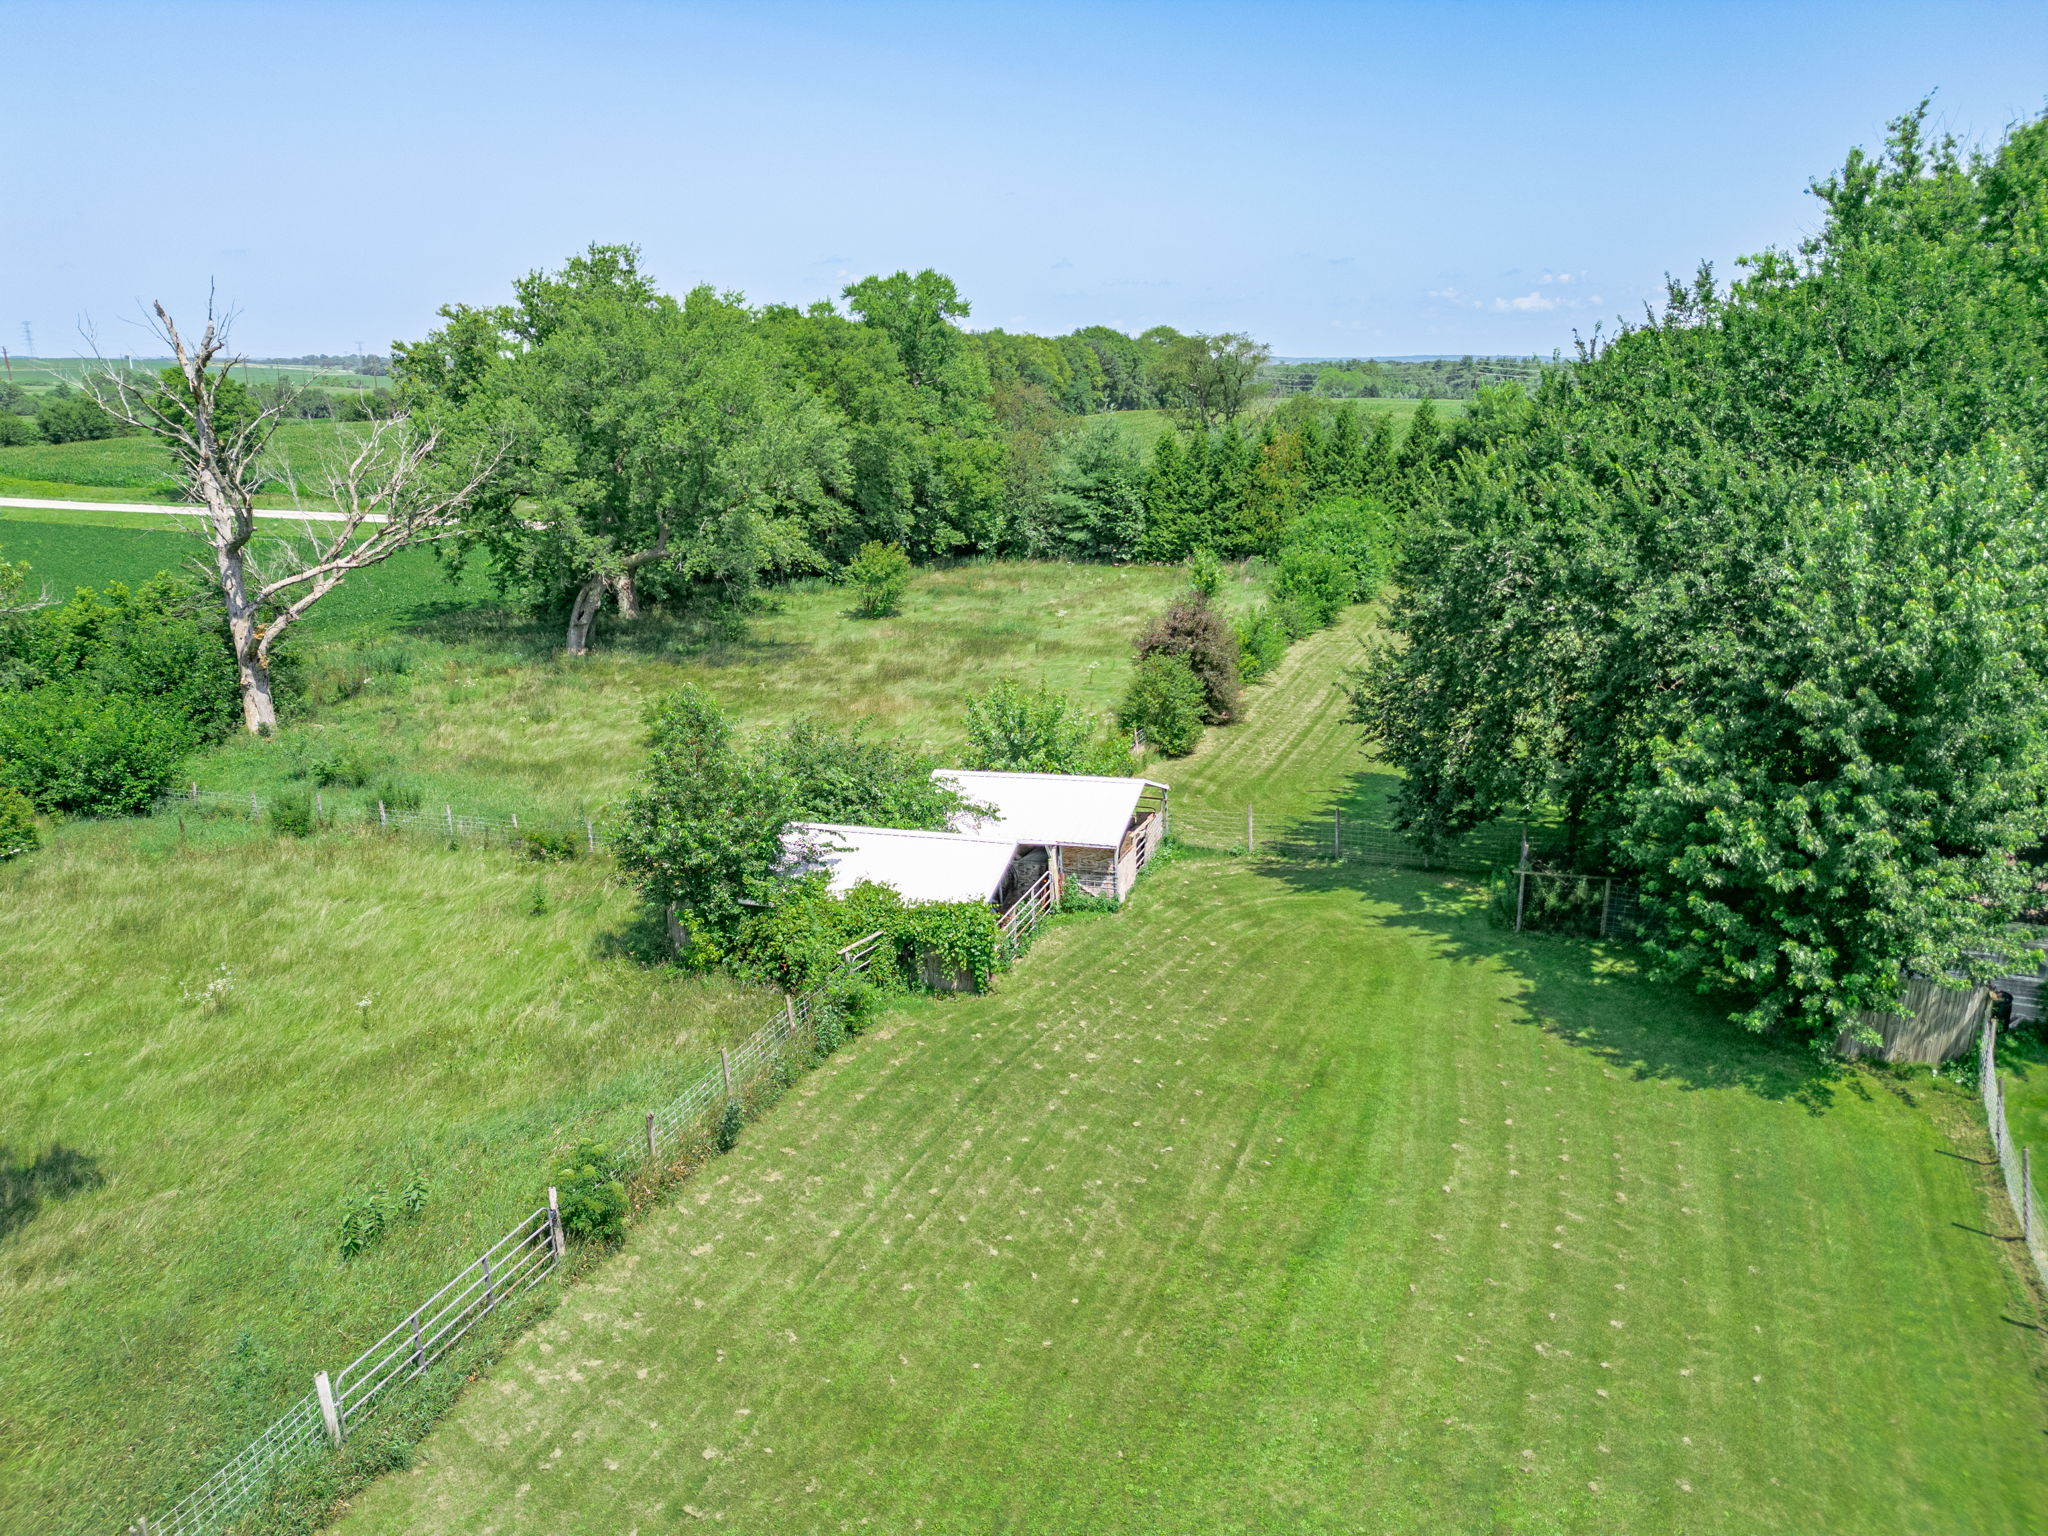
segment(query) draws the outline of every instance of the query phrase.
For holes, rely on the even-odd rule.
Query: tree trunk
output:
[[[589,648],[589,635],[610,581],[605,576],[592,576],[578,590],[570,615],[565,649],[569,655],[586,655]]]
[[[225,599],[231,639],[235,654],[245,727],[251,734],[268,735],[276,730],[278,722],[269,670],[260,650],[260,637],[257,632],[257,605],[248,594],[243,549],[236,544],[217,545],[217,566]]]
[[[614,578],[613,587],[620,619],[633,620],[641,617],[634,574],[629,567]]]

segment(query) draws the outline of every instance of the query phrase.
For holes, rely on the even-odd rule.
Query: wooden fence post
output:
[[[1341,811],[1333,811],[1333,856],[1340,859],[1342,855],[1341,840]]]
[[[385,803],[381,799],[377,802],[380,826],[388,827],[388,814]]]
[[[721,1046],[721,1065],[726,1099],[731,1100],[733,1093],[733,1084],[729,1050]]]
[[[1523,924],[1527,881],[1529,870],[1529,846],[1525,828],[1522,836],[1520,858],[1518,868],[1518,888],[1515,927],[1517,933],[1522,932]]]
[[[657,1136],[656,1117],[653,1112],[647,1112],[645,1116],[645,1130],[648,1153],[651,1162],[657,1155]]]
[[[547,1192],[549,1219],[550,1242],[554,1258],[558,1260],[565,1256],[566,1250],[565,1234],[560,1213],[557,1188],[550,1185]]]
[[[2032,1244],[2032,1214],[2031,1147],[2023,1147],[2021,1155],[2022,1171],[2020,1210],[2023,1243]]]
[[[454,825],[452,813],[452,805],[444,803],[444,814],[448,833],[452,838],[454,831]]]
[[[793,994],[785,993],[784,1002],[785,1016],[789,1033],[794,1036],[798,1026]]]
[[[1603,940],[1609,936],[1609,929],[1613,879],[1609,875],[1604,882],[1603,902],[1598,934]]]
[[[512,828],[515,833],[519,830],[519,821],[516,812],[511,814],[511,824]]]
[[[260,818],[260,806],[257,794],[252,790],[250,797],[251,813],[252,819],[256,819]]]
[[[335,1398],[328,1374],[324,1371],[316,1371],[315,1376],[316,1393],[326,1430],[333,1445],[338,1448],[343,1444],[344,1432],[338,1403]]]
[[[586,836],[588,851],[594,854],[597,850],[594,833],[594,821],[586,817]]]
[[[1252,805],[1248,805],[1246,812],[1246,851],[1248,855],[1254,851],[1254,813]]]

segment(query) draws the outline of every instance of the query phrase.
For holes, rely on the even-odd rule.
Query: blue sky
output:
[[[192,312],[215,281],[253,355],[350,350],[422,333],[440,303],[497,301],[513,276],[599,240],[633,242],[671,288],[706,281],[762,301],[809,301],[871,271],[938,266],[974,303],[972,325],[1059,331],[1083,324],[1251,330],[1284,355],[1546,352],[1661,293],[1662,275],[1800,237],[1817,219],[1805,185],[1931,89],[1943,127],[1985,141],[2048,99],[2048,6],[1973,4],[1213,4],[398,4],[0,4],[9,149],[0,160],[0,340],[19,351],[25,319],[44,354],[76,352],[87,319],[110,354],[139,350],[138,300]]]

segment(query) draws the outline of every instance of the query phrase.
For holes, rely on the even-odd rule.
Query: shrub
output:
[[[1209,724],[1224,724],[1236,717],[1240,700],[1237,640],[1225,618],[1204,598],[1197,596],[1175,602],[1140,638],[1137,649],[1141,659],[1160,654],[1184,659],[1203,688],[1202,716]]]
[[[714,1130],[714,1143],[718,1152],[723,1153],[731,1151],[737,1143],[744,1128],[745,1120],[743,1108],[736,1099],[727,1099]]]
[[[759,772],[782,783],[790,817],[831,823],[942,830],[964,801],[957,791],[931,778],[935,760],[917,749],[868,736],[866,720],[835,730],[814,717],[799,717],[780,732],[756,740],[751,754]]]
[[[316,831],[316,816],[314,802],[310,793],[303,791],[282,793],[273,800],[266,814],[266,819],[273,831],[280,835],[304,838]]]
[[[38,848],[40,842],[32,805],[20,791],[0,784],[0,862]]]
[[[972,769],[1062,773],[1083,772],[1094,726],[1067,696],[1042,685],[1029,692],[1008,679],[968,700],[965,725],[970,744],[964,765]]]
[[[1222,563],[1211,549],[1202,548],[1194,551],[1189,560],[1191,590],[1206,600],[1213,600],[1221,592],[1224,576]]]
[[[20,446],[42,442],[44,438],[33,419],[9,412],[0,412],[0,447]]]
[[[410,812],[419,810],[423,802],[423,793],[418,785],[403,779],[388,778],[378,781],[369,797],[382,804],[389,810]]]
[[[1275,621],[1290,644],[1315,632],[1322,627],[1315,615],[1301,600],[1298,595],[1289,593],[1277,596],[1271,606]]]
[[[565,862],[577,857],[579,843],[575,834],[523,829],[513,844],[521,855],[536,862]]]
[[[0,695],[0,782],[19,792],[40,810],[88,816],[132,815],[146,810],[173,782],[179,762],[195,743],[190,725],[175,709],[153,700],[124,695],[99,695],[82,686],[50,686]]]
[[[1184,657],[1161,652],[1142,659],[1117,715],[1124,727],[1141,731],[1147,742],[1168,756],[1182,756],[1192,751],[1202,731],[1205,695],[1202,682]]]
[[[1276,595],[1295,603],[1312,629],[1326,628],[1351,600],[1352,578],[1341,557],[1324,550],[1295,547],[1283,550],[1274,584]]]
[[[1366,602],[1378,595],[1390,566],[1393,522],[1391,515],[1376,501],[1353,498],[1337,498],[1319,503],[1287,525],[1282,544],[1282,559],[1289,550],[1313,551],[1333,556],[1343,571],[1344,603]]]
[[[1284,657],[1292,638],[1285,622],[1272,604],[1263,604],[1234,625],[1239,651],[1240,676],[1246,683],[1266,676]]]
[[[553,1174],[565,1233],[580,1240],[614,1241],[622,1237],[629,1204],[623,1180],[624,1160],[595,1140],[584,1137]]]
[[[902,546],[871,541],[862,546],[843,572],[844,580],[855,589],[855,612],[859,617],[875,618],[895,614],[911,579],[911,561]]]

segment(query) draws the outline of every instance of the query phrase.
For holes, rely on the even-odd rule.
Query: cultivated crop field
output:
[[[1059,925],[993,996],[905,1005],[748,1131],[738,1151],[684,1188],[457,1407],[411,1470],[371,1487],[340,1524],[343,1532],[667,1530],[701,1518],[743,1531],[1467,1532],[2023,1531],[2048,1521],[2041,1342],[2034,1299],[1987,1224],[1987,1187],[1965,1093],[1927,1077],[1822,1072],[1807,1054],[1742,1041],[1693,1000],[1642,981],[1627,950],[1499,934],[1466,884],[1369,867],[1185,855],[1151,875],[1125,913]],[[1356,625],[1300,645],[1244,725],[1174,773],[1189,814],[1221,817],[1255,780],[1319,817],[1367,766],[1331,719],[1330,679],[1357,640]]]

